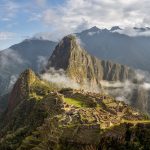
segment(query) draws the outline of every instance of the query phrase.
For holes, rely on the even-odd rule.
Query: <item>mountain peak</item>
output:
[[[69,50],[72,50],[73,46],[77,46],[78,44],[77,39],[75,35],[70,34],[70,35],[64,37],[61,42],[63,44],[68,44],[66,45],[70,46],[71,49]]]
[[[51,66],[55,68],[56,69],[60,69],[60,68],[65,70],[66,69],[67,69],[69,63],[69,59],[72,55],[72,53],[76,53],[83,51],[83,50],[80,46],[78,41],[74,35],[69,35],[65,37],[64,37],[56,47],[51,56],[49,60],[48,66]]]
[[[15,84],[10,95],[10,97],[8,103],[8,109],[10,113],[20,102],[21,101],[28,97],[30,93],[30,88],[33,83],[37,80],[38,80],[38,78],[35,74],[31,69],[28,69],[26,70],[22,73],[21,74]]]
[[[37,78],[33,70],[29,68],[30,69],[26,69],[23,73],[22,72],[19,78],[19,80],[25,80],[25,82],[27,82],[30,86]]]
[[[150,30],[150,28],[148,27],[133,27],[133,29],[139,32],[145,32]]]
[[[91,28],[90,27],[89,31],[94,32],[101,30],[96,26],[95,26]]]
[[[109,30],[111,31],[122,30],[119,26],[114,26]]]
[[[103,61],[96,58],[87,53],[87,51],[81,47],[75,36],[70,35],[65,37],[61,40],[61,41],[56,47],[50,58],[48,62],[47,68],[47,72],[50,68],[55,68],[56,70],[63,69],[67,75],[68,76],[76,82],[80,84],[84,84],[84,82],[88,82],[92,86],[97,87],[95,86],[100,86],[100,81],[103,80],[115,81],[118,80],[122,81],[127,79],[131,77],[132,71],[128,67],[118,64],[113,63],[109,61]]]

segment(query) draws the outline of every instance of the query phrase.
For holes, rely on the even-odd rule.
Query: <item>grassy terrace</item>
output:
[[[62,99],[65,100],[63,101],[70,105],[73,105],[80,108],[83,107],[87,107],[85,103],[77,99],[73,98],[66,98]]]

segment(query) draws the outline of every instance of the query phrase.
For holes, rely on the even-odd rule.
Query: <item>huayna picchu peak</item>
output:
[[[115,81],[123,81],[128,79],[132,79],[134,75],[134,71],[130,68],[126,66],[108,61],[101,60],[95,57],[90,55],[80,44],[80,42],[74,35],[71,35],[64,37],[56,47],[52,54],[50,58],[47,67],[47,71],[50,67],[57,69],[55,70],[63,69],[69,77],[79,83],[83,83],[85,81],[94,84],[100,85],[100,81],[102,80]]]

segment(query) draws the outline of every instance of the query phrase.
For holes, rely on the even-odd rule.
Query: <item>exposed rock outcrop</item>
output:
[[[8,105],[8,112],[11,112],[16,106],[18,104],[22,101],[20,100],[27,99],[29,97],[30,87],[37,79],[38,81],[38,79],[35,74],[31,69],[28,69],[24,71],[20,76],[14,86],[9,98]]]

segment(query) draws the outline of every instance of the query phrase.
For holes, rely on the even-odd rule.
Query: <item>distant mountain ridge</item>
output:
[[[120,27],[116,26],[115,26],[110,29],[100,29],[96,27],[93,27],[89,29],[83,31],[79,33],[76,33],[76,36],[82,41],[83,45],[84,48],[91,54],[105,60],[112,60],[112,61],[127,65],[134,68],[139,69],[145,70],[150,72],[150,61],[149,63],[150,53],[149,49],[150,45],[150,37],[149,28],[136,28],[136,27],[128,31],[128,30],[121,29]],[[131,36],[127,35],[127,31],[131,34]],[[133,36],[132,37],[132,32],[133,32]]]

